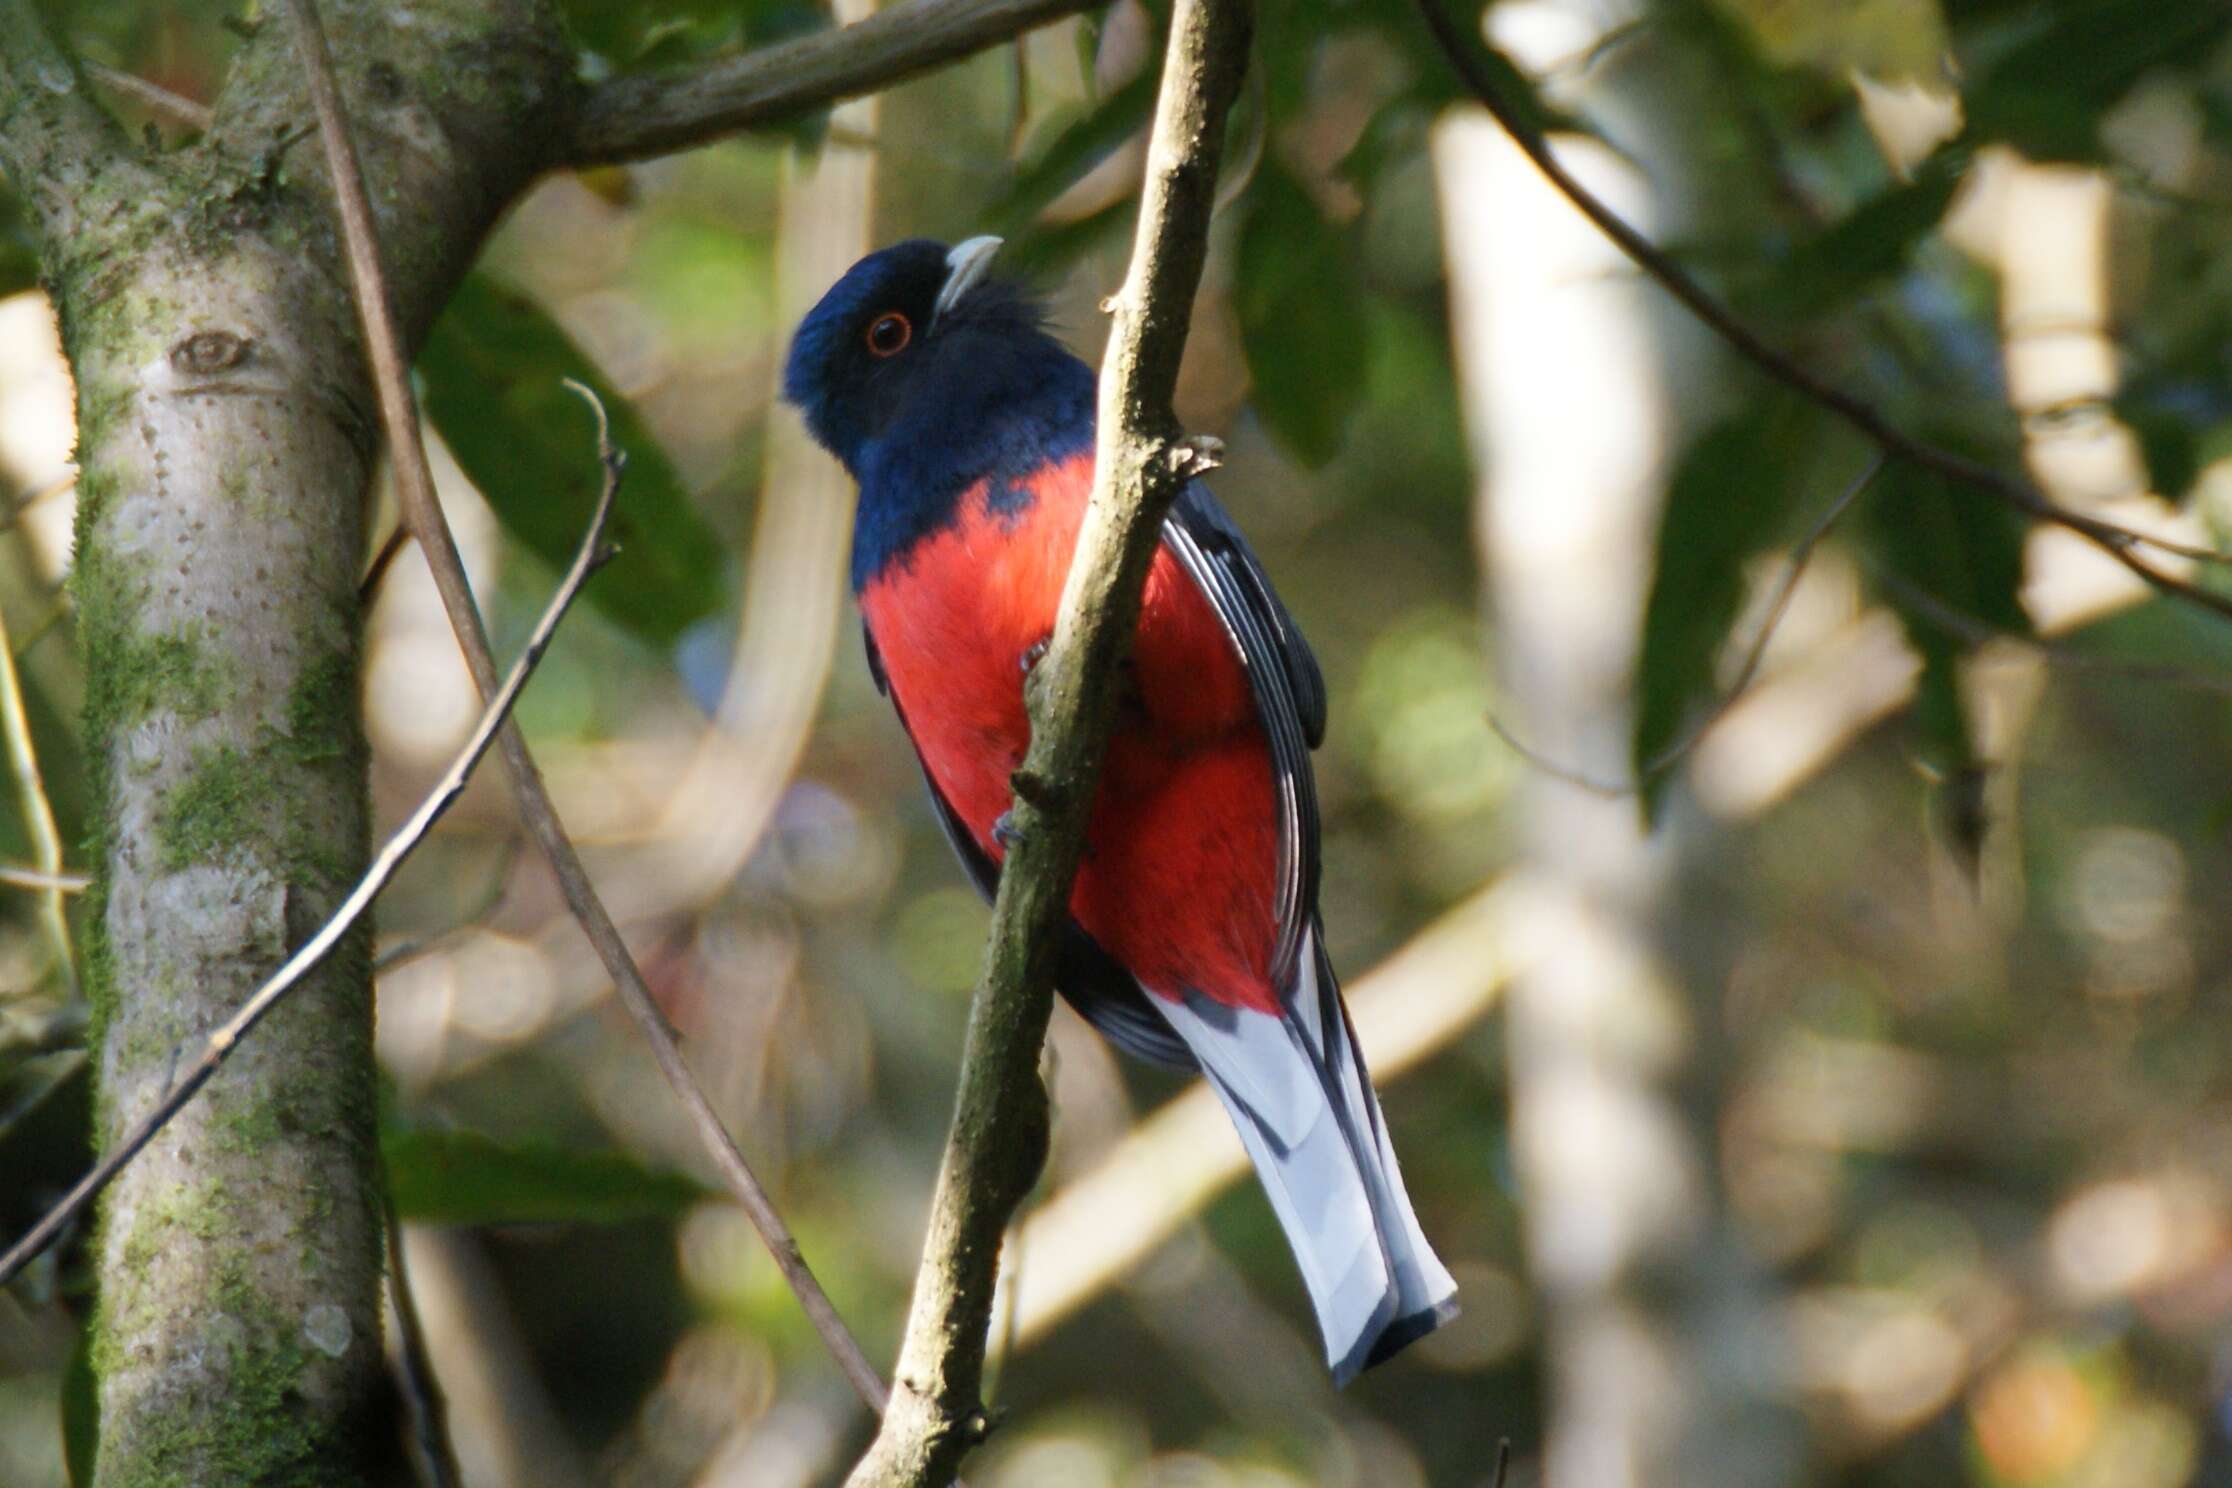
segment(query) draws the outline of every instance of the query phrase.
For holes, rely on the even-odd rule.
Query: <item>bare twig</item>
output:
[[[214,115],[208,106],[127,71],[86,58],[80,64],[88,76],[105,87],[136,102],[180,126],[204,132],[211,127]]]
[[[1557,761],[1518,737],[1501,719],[1491,713],[1486,722],[1498,738],[1539,772],[1608,800],[1639,794],[1645,785],[1677,766],[1750,688],[1775,633],[1819,543],[1881,473],[1889,457],[1880,451],[1864,471],[1823,510],[1787,556],[1761,622],[1732,683],[1683,734],[1658,751],[1644,764],[1634,780],[1608,781]]]
[[[388,535],[369,564],[359,587],[359,603],[368,605],[378,593],[388,571],[410,539],[408,525],[398,524]]]
[[[2093,653],[2064,641],[2006,629],[1956,608],[1889,570],[1871,567],[1872,575],[1894,602],[1975,646],[1994,641],[2010,644],[2035,652],[2056,670],[2085,673],[2134,682],[2232,697],[2232,676],[2168,663]]]
[[[1496,1456],[1496,1461],[1492,1479],[1492,1488],[1504,1488],[1507,1482],[1512,1450],[1510,1438],[1506,1437],[1499,1440]]]
[[[910,0],[857,24],[829,29],[682,72],[619,77],[594,87],[583,104],[572,139],[558,163],[577,165],[614,163],[660,155],[887,87],[1087,7],[1092,0]]]
[[[2232,563],[2232,554],[2154,536],[2060,506],[2022,478],[1909,435],[1873,405],[1820,377],[1796,358],[1769,344],[1679,265],[1626,222],[1566,169],[1543,136],[1504,93],[1444,9],[1444,0],[1419,0],[1420,11],[1444,54],[1476,98],[1558,191],[1645,273],[1759,370],[1844,421],[1890,456],[1980,490],[2033,519],[2065,528],[2091,543],[2158,592],[2232,617],[2232,595],[2190,583],[2146,561],[2142,548],[2197,562]]]
[[[602,538],[617,488],[617,461],[609,465],[605,486],[577,555],[502,686],[496,689],[468,741],[426,799],[381,850],[366,873],[328,921],[209,1036],[198,1059],[133,1126],[113,1142],[99,1163],[0,1258],[0,1285],[4,1285],[49,1244],[207,1083],[252,1029],[342,941],[456,798],[499,730],[551,640],[561,619],[591,574],[611,555]]]
[[[388,1290],[397,1325],[398,1374],[422,1467],[430,1488],[459,1488],[464,1479],[447,1431],[446,1403],[433,1368],[409,1275],[401,1222],[392,1195],[392,1184],[383,1173],[382,1201],[386,1240]]]
[[[1013,781],[1016,839],[1000,876],[983,976],[972,1003],[955,1112],[935,1191],[891,1404],[875,1442],[847,1480],[851,1488],[913,1488],[950,1482],[961,1458],[989,1429],[981,1401],[984,1354],[1002,1233],[1044,1161],[1048,1111],[1037,1067],[1050,1009],[1053,936],[1066,910],[1101,756],[1113,718],[1120,664],[1133,639],[1143,583],[1171,500],[1214,459],[1204,443],[1182,439],[1170,406],[1213,209],[1225,119],[1245,68],[1253,16],[1245,0],[1179,0],[1173,14],[1130,271],[1111,303],[1116,317],[1100,380],[1094,484],[1047,654],[1030,677],[1031,745]]]
[[[485,696],[494,685],[494,666],[484,626],[449,527],[441,511],[408,383],[408,369],[382,269],[374,221],[313,0],[289,0],[288,9],[315,106],[346,240],[351,281],[369,351],[403,519],[426,559],[475,684]],[[505,727],[498,738],[522,820],[549,861],[570,909],[616,983],[624,1004],[645,1035],[662,1074],[683,1104],[726,1185],[757,1229],[820,1337],[864,1401],[880,1412],[886,1395],[882,1381],[809,1268],[793,1236],[696,1081],[626,944],[587,876],[517,728]]]
[[[42,774],[4,617],[0,617],[0,732],[4,737],[23,815],[37,858],[37,868],[49,880],[43,887],[43,916],[59,967],[68,986],[74,991],[77,977],[65,898],[66,891],[58,880],[63,870],[63,846]]]

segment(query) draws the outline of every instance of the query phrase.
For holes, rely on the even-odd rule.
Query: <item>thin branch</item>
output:
[[[1606,799],[1619,799],[1639,794],[1645,785],[1679,765],[1750,688],[1777,629],[1819,543],[1881,473],[1889,457],[1880,451],[1864,471],[1820,513],[1787,556],[1762,620],[1732,683],[1683,734],[1653,755],[1633,780],[1607,781],[1557,761],[1518,737],[1501,719],[1491,714],[1486,722],[1493,733],[1531,766],[1552,778]]]
[[[459,1488],[464,1479],[448,1434],[446,1403],[434,1370],[410,1281],[401,1222],[393,1199],[392,1184],[383,1172],[382,1201],[386,1242],[388,1290],[397,1325],[398,1374],[420,1460],[430,1488]]]
[[[410,539],[408,525],[398,524],[389,534],[369,564],[359,587],[359,605],[368,605],[376,597],[390,568]]]
[[[63,870],[63,845],[42,774],[4,617],[0,617],[0,732],[4,737],[26,827],[30,834],[39,872],[45,876],[43,918],[67,987],[74,991],[78,983],[64,890],[59,880]]]
[[[112,91],[128,98],[179,126],[206,133],[213,123],[214,113],[208,106],[128,71],[87,58],[81,65],[87,76]]]
[[[452,534],[439,506],[408,380],[408,370],[382,268],[373,217],[313,0],[287,0],[298,51],[306,72],[346,240],[351,282],[367,343],[404,523],[427,560],[448,617],[478,689],[486,696],[496,675],[484,626]],[[570,909],[600,957],[725,1183],[760,1234],[821,1339],[864,1401],[880,1412],[887,1394],[880,1378],[807,1265],[794,1237],[696,1081],[626,944],[591,883],[516,727],[505,727],[498,737],[522,820],[549,861]]]
[[[63,870],[50,871],[16,864],[0,864],[0,886],[40,891],[54,891],[66,894],[82,893],[91,886],[90,874]]]
[[[2059,506],[2024,479],[1909,435],[1873,405],[1820,377],[1796,358],[1769,344],[1679,265],[1621,218],[1564,167],[1543,135],[1519,112],[1446,12],[1443,0],[1419,0],[1419,9],[1448,61],[1487,111],[1561,194],[1647,275],[1759,370],[1844,421],[1888,455],[1981,490],[2033,519],[2065,528],[2097,547],[2158,592],[2232,617],[2232,595],[2190,583],[2146,561],[2142,548],[2197,562],[2232,563],[2232,554],[2157,537]]]
[[[2085,673],[2133,682],[2232,697],[2232,675],[2173,664],[2094,653],[2067,642],[2007,629],[1956,608],[1889,570],[1871,566],[1873,578],[1896,603],[1974,645],[2000,641],[2033,651],[2055,670]]]
[[[1016,839],[1001,872],[983,974],[971,1007],[954,1116],[938,1177],[891,1405],[876,1441],[848,1479],[851,1488],[913,1488],[950,1482],[961,1458],[989,1429],[981,1398],[984,1355],[1002,1234],[1044,1162],[1048,1117],[1038,1066],[1050,1009],[1053,937],[1066,912],[1100,760],[1113,719],[1120,665],[1133,640],[1143,585],[1169,505],[1187,481],[1213,463],[1207,443],[1181,439],[1171,400],[1212,215],[1225,120],[1246,65],[1253,14],[1245,0],[1179,0],[1173,13],[1129,274],[1110,303],[1116,315],[1100,379],[1094,483],[1047,654],[1029,676],[1030,749],[1013,781]]]
[[[465,787],[467,779],[489,747],[556,632],[557,626],[591,574],[612,554],[602,539],[618,485],[619,460],[608,456],[605,483],[587,533],[569,569],[501,687],[495,691],[467,743],[423,803],[384,846],[364,876],[327,922],[247,999],[234,1014],[208,1036],[200,1057],[129,1130],[112,1143],[102,1160],[0,1258],[0,1285],[4,1285],[56,1238],[206,1084],[254,1027],[339,945]]]
[[[556,163],[574,166],[623,162],[668,153],[888,87],[1088,7],[1093,0],[910,0],[854,25],[832,28],[682,72],[623,76],[595,86],[584,101],[572,139]]]

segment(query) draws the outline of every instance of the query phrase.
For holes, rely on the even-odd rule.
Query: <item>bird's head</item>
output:
[[[1038,307],[1017,289],[986,272],[1002,240],[985,235],[952,246],[925,239],[905,241],[862,258],[828,291],[801,324],[792,342],[784,377],[784,396],[799,408],[815,438],[857,472],[863,448],[898,421],[909,406],[929,391],[981,373],[984,359],[1021,340],[1040,340]]]

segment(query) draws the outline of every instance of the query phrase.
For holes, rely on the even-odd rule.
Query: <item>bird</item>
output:
[[[1456,1315],[1456,1285],[1420,1229],[1327,952],[1318,911],[1320,833],[1310,753],[1325,735],[1327,698],[1319,665],[1240,530],[1198,479],[1174,500],[1153,559],[1056,958],[1056,985],[1072,1006],[1118,1048],[1158,1065],[1203,1073],[1232,1120],[1284,1232],[1315,1312],[1332,1377],[1342,1385]],[[990,898],[1013,833],[1010,782],[1030,745],[1025,686],[1050,637],[1093,480],[1097,376],[1051,333],[1042,304],[1024,286],[991,272],[1001,239],[983,235],[952,245],[916,238],[868,254],[843,274],[799,324],[784,367],[783,394],[858,485],[849,579],[861,613],[870,672],[913,744],[941,825],[976,888]]]

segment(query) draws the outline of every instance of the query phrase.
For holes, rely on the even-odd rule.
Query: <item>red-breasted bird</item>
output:
[[[1322,940],[1317,911],[1319,835],[1310,753],[1325,731],[1325,692],[1317,663],[1237,527],[1197,481],[1174,504],[1148,578],[1120,715],[1107,752],[1056,971],[1060,991],[1103,1034],[1134,1056],[1205,1073],[1233,1120],[1287,1236],[1316,1311],[1333,1374],[1343,1383],[1455,1314],[1455,1286],[1419,1229]],[[1005,850],[1011,777],[1028,750],[1024,681],[1051,633],[1092,480],[1096,376],[1046,332],[1034,300],[986,272],[999,240],[979,237],[954,246],[911,240],[861,259],[805,318],[790,349],[784,393],[860,487],[850,575],[863,614],[870,665],[916,748],[947,835],[980,890],[991,894]]]

